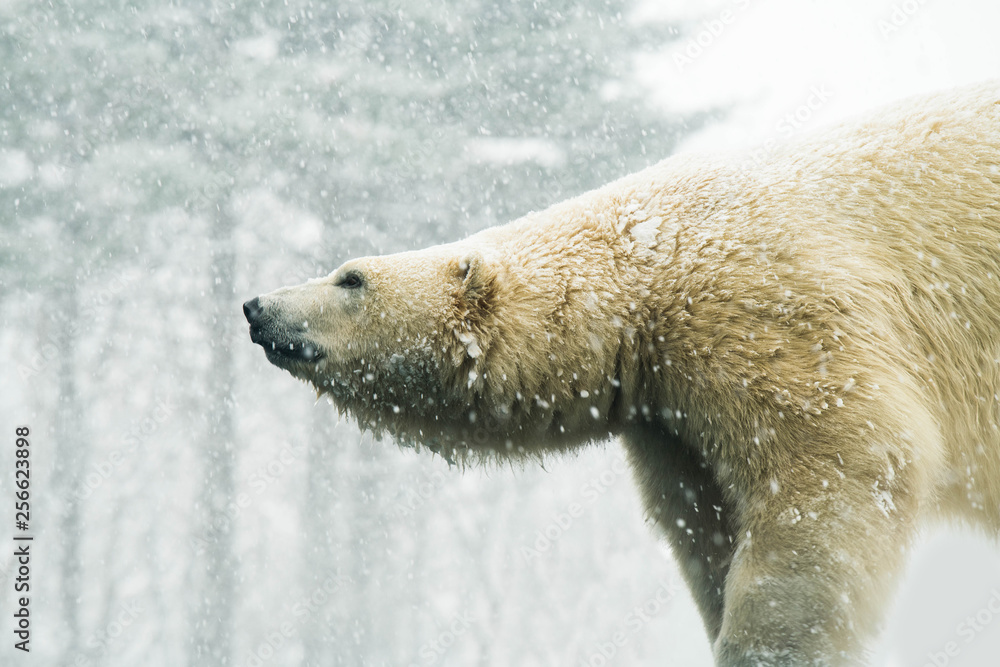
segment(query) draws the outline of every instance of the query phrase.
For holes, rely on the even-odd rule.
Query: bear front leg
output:
[[[890,473],[866,460],[853,470],[836,458],[824,460],[799,460],[750,485],[741,504],[736,548],[726,582],[724,619],[714,650],[719,667],[781,667],[863,665],[865,645],[879,627],[910,539],[919,498],[912,479],[915,466]]]
[[[661,426],[649,422],[632,428],[624,437],[624,444],[648,514],[664,531],[683,576],[699,609],[710,641],[715,642],[722,624],[726,576],[735,545],[731,523],[731,513],[713,471],[703,455]]]

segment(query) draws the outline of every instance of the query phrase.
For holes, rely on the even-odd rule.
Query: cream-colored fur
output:
[[[650,513],[665,530],[701,610],[719,665],[861,664],[866,640],[878,625],[916,524],[931,515],[974,524],[996,536],[1000,524],[1000,84],[990,84],[911,101],[780,149],[750,169],[742,156],[677,157],[521,220],[428,250],[353,260],[326,278],[274,292],[247,304],[252,333],[273,362],[315,385],[367,428],[456,457],[471,455],[524,457],[620,435]]]

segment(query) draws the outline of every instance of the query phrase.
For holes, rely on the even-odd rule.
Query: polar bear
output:
[[[445,246],[347,262],[327,277],[275,291],[243,304],[252,337],[272,363],[313,384],[367,429],[431,449],[451,459],[528,458],[618,436],[623,443],[648,513],[664,530],[704,619],[718,666],[862,664],[866,643],[881,620],[915,528],[925,519],[960,520],[1000,534],[1000,82],[917,99],[770,151],[750,167],[745,155],[677,156],[591,192]]]

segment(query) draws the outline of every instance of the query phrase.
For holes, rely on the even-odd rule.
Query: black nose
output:
[[[243,311],[248,322],[252,324],[259,318],[263,310],[260,304],[259,297],[256,297],[251,300],[246,301],[243,305]]]

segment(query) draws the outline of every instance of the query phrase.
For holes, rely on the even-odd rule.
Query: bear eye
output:
[[[350,272],[341,277],[337,284],[337,286],[349,289],[355,289],[361,287],[364,281],[358,273]]]

